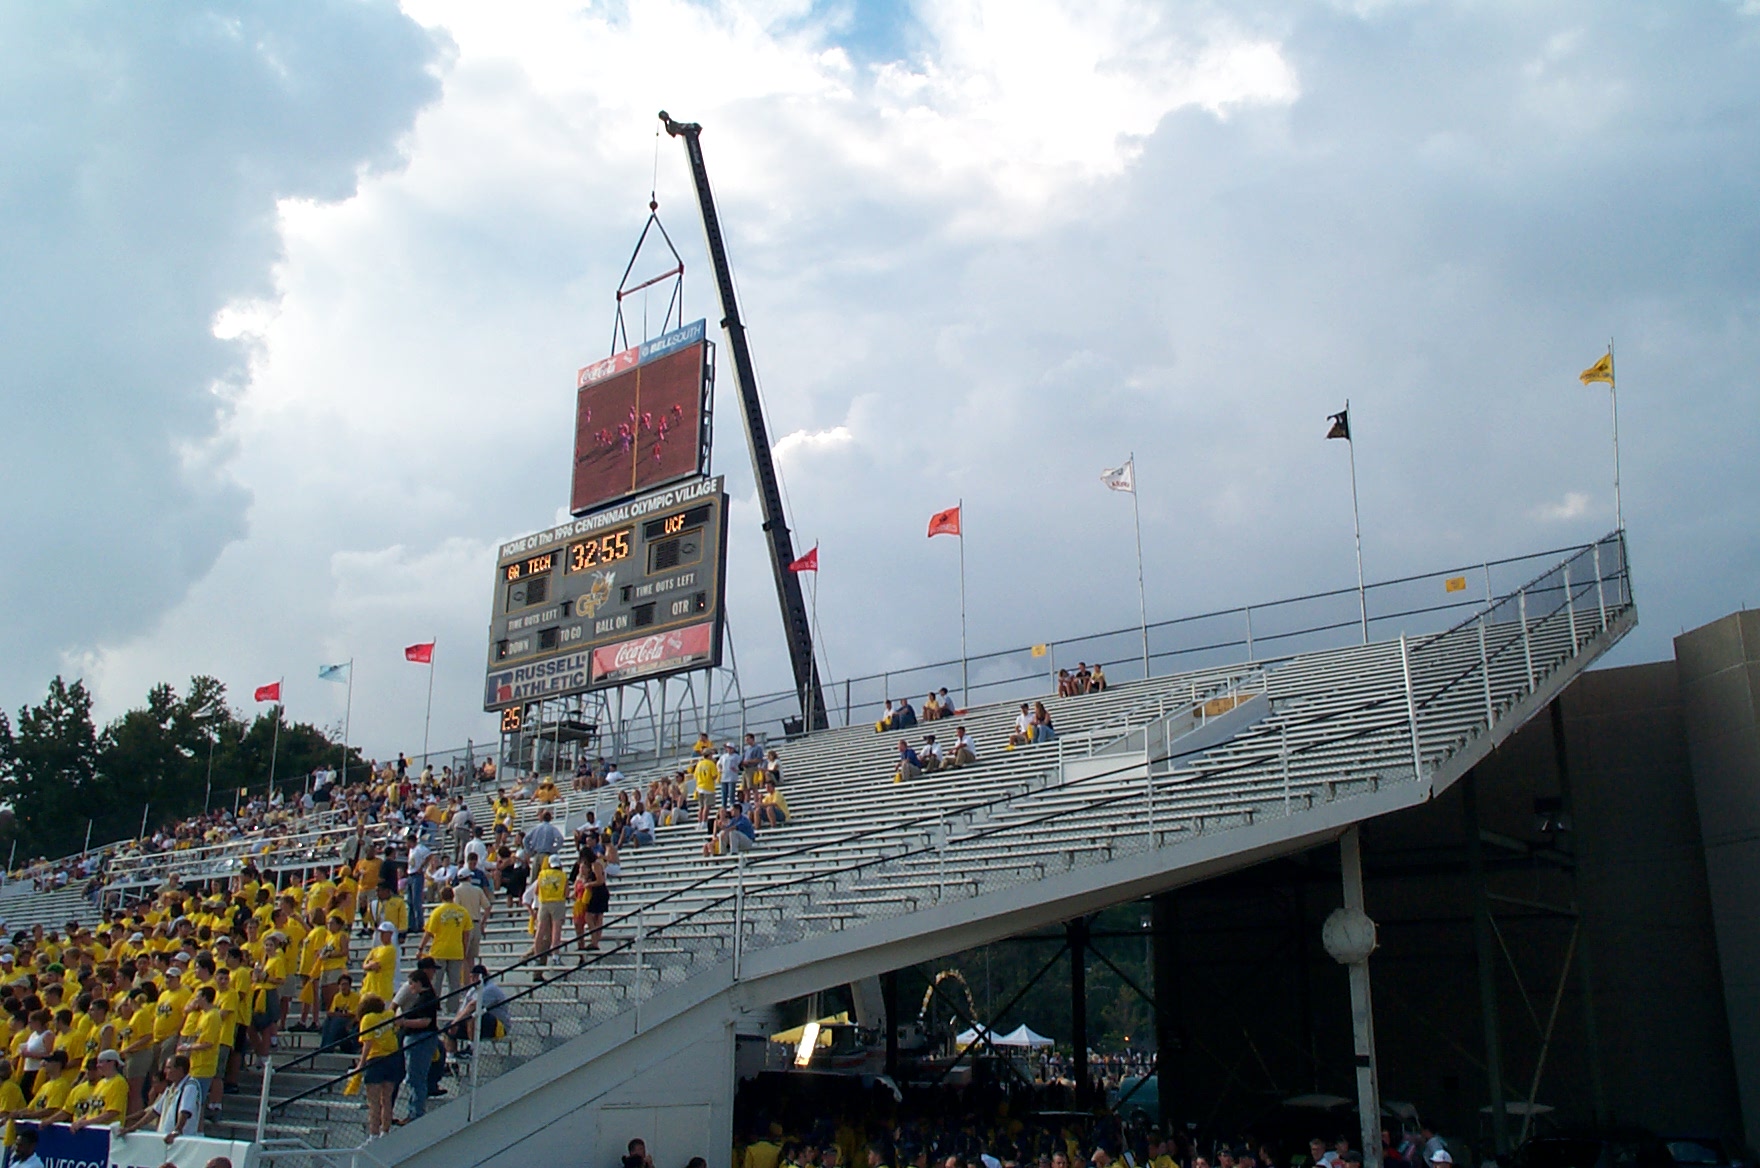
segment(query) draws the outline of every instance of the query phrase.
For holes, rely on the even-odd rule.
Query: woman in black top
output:
[[[397,996],[402,1011],[396,1023],[403,1036],[403,1050],[409,1099],[405,1122],[424,1116],[429,1091],[431,1071],[438,1046],[438,1026],[439,1000],[433,988],[429,971],[418,968],[412,971],[404,988]]]

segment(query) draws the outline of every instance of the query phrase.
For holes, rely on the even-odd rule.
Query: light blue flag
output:
[[[351,663],[342,663],[321,666],[318,673],[319,679],[333,682],[342,683],[346,681],[346,673]]]

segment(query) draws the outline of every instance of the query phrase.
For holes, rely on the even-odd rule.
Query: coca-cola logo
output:
[[[669,638],[663,635],[656,635],[650,637],[628,642],[618,647],[611,668],[619,669],[660,662],[666,658]]]

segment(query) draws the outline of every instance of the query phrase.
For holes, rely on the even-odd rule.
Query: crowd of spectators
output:
[[[853,1077],[768,1074],[742,1084],[736,1104],[735,1168],[1108,1168],[1120,1164],[1133,1168],[1345,1168],[1363,1161],[1351,1138],[1331,1128],[1292,1135],[1293,1127],[1268,1136],[1185,1127],[1165,1132],[1142,1110],[1078,1107],[1072,1083],[1058,1076],[1061,1059],[1043,1060],[1030,1083],[1017,1076],[990,1076],[961,1087],[895,1087]],[[1418,1124],[1410,1132],[1383,1131],[1382,1157],[1389,1168],[1451,1168],[1454,1161],[1447,1142],[1429,1128]],[[1131,1056],[1091,1057],[1091,1065],[1115,1076],[1144,1073],[1148,1068]]]

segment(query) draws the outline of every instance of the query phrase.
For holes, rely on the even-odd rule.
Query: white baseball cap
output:
[[[1434,1155],[1430,1157],[1430,1163],[1437,1164],[1453,1164],[1454,1160],[1451,1154],[1445,1149],[1439,1149]]]

